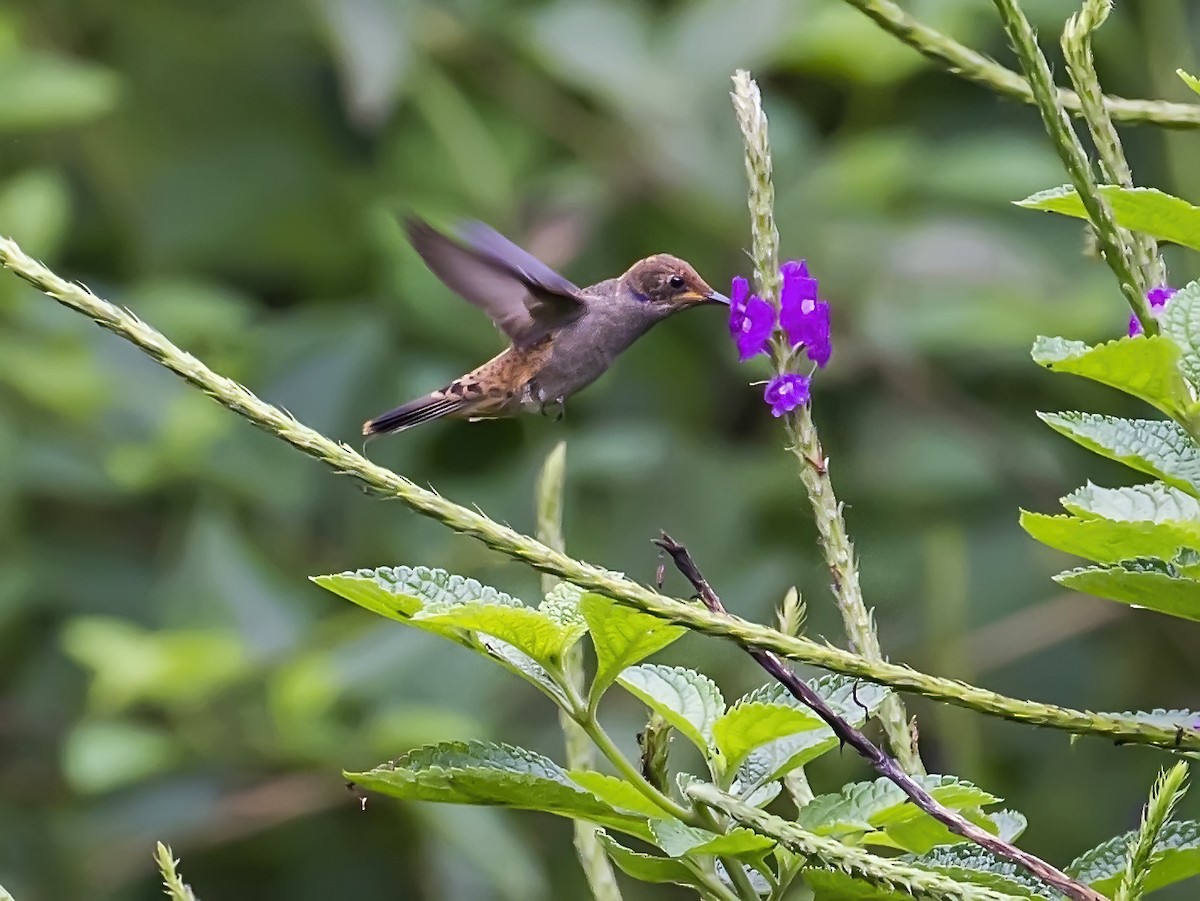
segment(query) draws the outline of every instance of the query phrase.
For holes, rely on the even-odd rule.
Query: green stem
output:
[[[562,525],[566,446],[565,442],[559,442],[548,455],[539,474],[535,495],[538,539],[560,553],[565,549]],[[609,857],[597,836],[598,826],[585,820],[573,819],[575,850],[593,897],[597,901],[623,901]],[[558,715],[564,738],[566,764],[572,770],[595,770],[595,750],[586,733],[576,722],[569,711],[560,708]],[[584,688],[582,645],[577,643],[568,651],[563,662],[564,677],[571,693],[580,697]],[[548,594],[559,580],[554,575],[544,574],[542,578],[542,591]]]
[[[676,802],[647,781],[640,772],[620,750],[597,720],[581,712],[576,721],[603,755],[626,780],[632,784],[644,796],[671,816],[693,826],[701,826],[696,814]]]
[[[889,0],[845,0],[866,15],[887,32],[952,73],[1004,95],[1028,103],[1036,102],[1029,81],[1020,75],[915,19],[899,6]],[[1104,107],[1112,118],[1133,124],[1148,123],[1166,126],[1191,128],[1200,127],[1200,106],[1193,104],[1128,99],[1108,96],[1103,98]],[[1060,89],[1054,94],[1063,107],[1077,115],[1081,110],[1080,97],[1072,91]]]
[[[1131,248],[1122,238],[1108,204],[1100,194],[1086,153],[1073,129],[1056,91],[1048,63],[1038,46],[1032,27],[1015,0],[993,0],[1031,86],[1034,99],[1053,144],[1087,212],[1103,256],[1147,335],[1157,334],[1158,328],[1140,286],[1141,279],[1135,275]]]
[[[1110,739],[1125,744],[1151,745],[1170,750],[1200,751],[1200,729],[1157,725],[1118,715],[1087,712],[1007,697],[979,687],[922,673],[899,664],[871,661],[847,651],[729,616],[717,616],[695,603],[668,597],[597,566],[573,559],[476,511],[454,503],[370,461],[352,449],[309,428],[284,411],[265,402],[238,383],[216,373],[130,313],[65,280],[22,252],[15,242],[0,237],[0,263],[49,296],[123,338],[237,414],[342,474],[349,475],[380,495],[398,500],[406,506],[537,570],[553,574],[629,606],[708,635],[725,638],[745,647],[763,648],[796,661],[1006,719]]]
[[[1095,68],[1091,36],[1106,20],[1111,9],[1111,0],[1085,0],[1082,9],[1068,21],[1061,42],[1068,73],[1079,95],[1083,118],[1089,129],[1096,147],[1102,174],[1107,182],[1129,188],[1134,187],[1132,172],[1126,159],[1120,138],[1107,109]],[[1148,235],[1119,228],[1118,233],[1122,242],[1131,248],[1135,275],[1139,276],[1138,289],[1143,294],[1151,287],[1165,283],[1166,271],[1155,240]]]

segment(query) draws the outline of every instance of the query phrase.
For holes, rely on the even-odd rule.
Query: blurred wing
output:
[[[516,347],[524,349],[535,343],[555,328],[569,321],[583,310],[585,302],[577,287],[540,261],[482,223],[471,223],[464,229],[470,244],[463,244],[439,232],[420,219],[409,217],[406,227],[411,243],[434,274],[461,297],[484,310]]]

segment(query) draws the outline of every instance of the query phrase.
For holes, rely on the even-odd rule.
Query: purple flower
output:
[[[831,357],[831,317],[828,303],[818,299],[818,280],[810,276],[805,260],[787,262],[781,267],[782,285],[780,300],[780,323],[793,347],[803,345],[809,358],[820,367],[824,367]]]
[[[771,408],[771,412],[774,417],[779,417],[808,401],[810,396],[810,379],[802,375],[791,373],[785,373],[776,376],[768,383],[764,393],[764,400]]]
[[[1176,293],[1176,289],[1162,284],[1148,290],[1145,296],[1150,308],[1151,315],[1156,318],[1166,304]],[[1143,330],[1141,324],[1136,315],[1131,315],[1128,326],[1128,333],[1130,337],[1142,334]]]
[[[746,278],[738,277],[732,281],[729,327],[738,349],[740,360],[744,361],[764,351],[775,326],[775,310],[769,303],[756,295],[749,295],[749,286]]]

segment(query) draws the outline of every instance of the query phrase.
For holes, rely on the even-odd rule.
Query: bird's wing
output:
[[[569,321],[582,311],[586,302],[579,288],[537,259],[482,223],[474,222],[463,228],[468,243],[462,243],[443,234],[418,218],[410,217],[405,224],[411,243],[434,274],[461,297],[484,310],[517,348],[524,349],[535,343],[555,328]]]

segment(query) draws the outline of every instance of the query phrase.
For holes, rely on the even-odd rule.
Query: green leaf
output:
[[[725,705],[719,689],[707,676],[690,669],[652,664],[644,664],[627,668],[618,677],[619,683],[665,719],[681,734],[685,736],[708,756],[713,725],[724,710]]]
[[[1185,419],[1194,402],[1191,390],[1180,370],[1181,355],[1187,347],[1171,337],[1155,336],[1124,337],[1094,346],[1061,338],[1037,337],[1032,352],[1034,361],[1052,371],[1073,374],[1110,386],[1143,400],[1175,419]],[[1169,309],[1177,302],[1173,299]]]
[[[846,785],[840,792],[817,796],[799,812],[797,823],[802,827],[819,835],[854,836],[870,842],[873,833],[888,832],[888,837],[878,836],[879,842],[916,851],[924,851],[949,835],[944,826],[919,808],[891,781],[882,777],[877,780]],[[952,810],[969,810],[994,803],[999,799],[969,783],[950,776],[917,776],[917,780],[936,800]]]
[[[800,870],[804,880],[813,891],[814,901],[913,901],[914,897],[929,899],[928,895],[917,895],[900,887],[893,888],[882,885],[877,886],[839,871],[813,867]]]
[[[1175,564],[1155,558],[1138,558],[1107,566],[1084,567],[1063,572],[1054,577],[1055,581],[1067,587],[1096,596],[1191,620],[1200,621],[1200,581],[1185,577]]]
[[[1176,74],[1194,91],[1198,94],[1200,94],[1200,79],[1197,78],[1189,74],[1182,69],[1177,69]]]
[[[911,863],[943,874],[957,881],[980,886],[1020,898],[1043,899],[1054,899],[1060,897],[1055,890],[1038,880],[1017,864],[999,859],[970,842],[951,846],[938,847],[927,853],[911,859]]]
[[[567,774],[573,782],[585,789],[610,806],[621,810],[639,814],[648,818],[661,818],[664,811],[629,782],[620,778],[592,770],[570,770]]]
[[[587,624],[597,657],[597,670],[590,692],[590,702],[594,707],[602,694],[625,668],[632,665],[671,644],[685,633],[686,629],[625,606],[599,594],[588,592],[580,600],[580,608]]]
[[[419,627],[429,624],[440,630],[461,629],[491,636],[513,646],[548,670],[557,670],[561,665],[564,653],[580,638],[587,626],[581,621],[568,626],[561,625],[539,610],[531,608],[493,604],[470,603],[430,606],[412,616],[412,624]]]
[[[750,752],[768,742],[797,733],[826,728],[824,723],[814,712],[793,704],[775,704],[751,701],[739,703],[727,711],[713,724],[712,733],[714,744],[724,757],[724,767],[730,768],[738,767]]]
[[[1118,225],[1131,230],[1151,235],[1160,240],[1174,242],[1200,251],[1200,209],[1186,201],[1152,188],[1125,188],[1111,185],[1099,186],[1100,193],[1108,202]],[[1030,209],[1049,211],[1084,219],[1088,217],[1074,187],[1064,186],[1038,193],[1018,202],[1017,205]]]
[[[1050,547],[1100,563],[1112,563],[1133,557],[1155,557],[1170,558],[1182,547],[1200,548],[1200,522],[1151,522],[1111,521],[1104,519],[1083,519],[1062,515],[1054,516],[1021,511],[1020,524],[1031,536]]]
[[[481,805],[501,805],[513,808],[538,810],[586,820],[648,838],[644,817],[619,812],[576,784],[561,767],[549,759],[532,751],[508,745],[473,741],[444,743],[419,748],[395,760],[366,772],[345,772],[346,778],[366,789],[403,799]]]
[[[828,726],[821,728],[798,733],[771,741],[752,750],[737,772],[734,790],[745,798],[764,785],[780,778],[788,772],[839,746],[839,741]],[[877,711],[888,693],[887,688],[847,677],[834,675],[809,680],[808,684],[837,712],[852,725],[858,726]],[[769,683],[743,697],[738,703],[786,703],[788,699],[800,705],[779,683]]]
[[[1193,495],[1200,495],[1200,452],[1184,430],[1174,422],[1159,420],[1133,420],[1088,413],[1072,413],[1038,414],[1050,427],[1092,451],[1158,478]]]
[[[1150,522],[1200,521],[1200,501],[1188,494],[1162,482],[1110,489],[1097,486],[1090,482],[1063,498],[1061,502],[1068,511],[1082,518],[1098,517],[1115,521]]]
[[[998,835],[1002,840],[1011,843],[1024,833],[1028,825],[1026,817],[1018,811],[1007,809],[986,814],[986,818],[992,823],[994,834]]]
[[[587,632],[587,624],[580,609],[580,602],[584,591],[571,583],[559,581],[536,608],[559,625],[576,630],[580,636]]]
[[[521,606],[521,602],[504,593],[471,579],[449,573],[444,570],[419,567],[396,566],[368,569],[311,577],[314,583],[374,613],[402,622],[410,622],[411,618],[429,604],[471,603]]]
[[[595,834],[616,866],[624,873],[642,882],[659,884],[668,883],[689,886],[696,885],[696,878],[685,865],[678,860],[668,857],[661,857],[634,851],[617,842],[601,830]]]
[[[680,857],[689,854],[709,854],[739,857],[758,857],[775,846],[775,841],[743,827],[737,827],[724,834],[689,826],[675,819],[661,819],[649,823],[654,842],[672,857]]]
[[[1167,823],[1161,831],[1150,860],[1145,891],[1150,892],[1182,880],[1200,875],[1200,821],[1186,820]],[[1127,863],[1129,846],[1134,833],[1130,832],[1109,840],[1080,856],[1065,869],[1068,874],[1086,883],[1101,893],[1110,895],[1119,882]]]
[[[1193,281],[1175,294],[1162,310],[1159,320],[1162,336],[1179,347],[1181,354],[1178,366],[1193,387],[1200,386],[1200,282]],[[1172,417],[1186,422],[1186,414],[1178,415],[1164,409]],[[1186,409],[1194,404],[1184,404]]]

